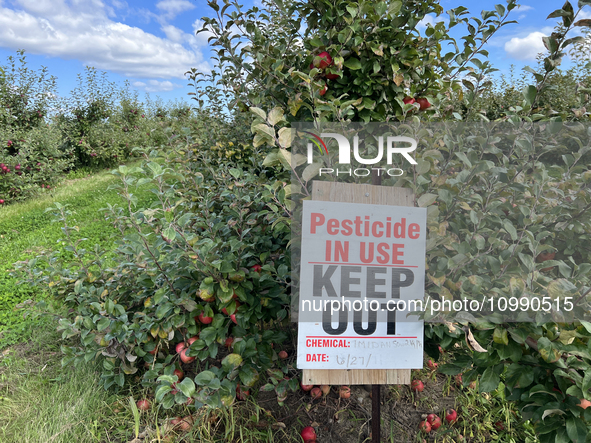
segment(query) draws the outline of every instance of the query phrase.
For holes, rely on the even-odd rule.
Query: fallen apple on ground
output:
[[[320,388],[319,387],[315,387],[310,390],[310,394],[314,400],[315,399],[322,397],[322,392]]]
[[[314,387],[314,385],[306,385],[302,383],[300,385],[303,391],[307,392],[313,389]]]
[[[445,418],[448,424],[450,424],[454,423],[457,419],[457,412],[453,409],[448,409],[446,413],[446,414]]]
[[[442,424],[441,418],[435,414],[432,413],[427,416],[427,422],[431,425],[431,429],[433,430],[437,430]]]
[[[304,428],[303,428],[300,434],[304,442],[308,442],[315,441],[317,437],[316,433],[313,427],[312,426],[308,426]]]
[[[422,392],[424,389],[424,385],[422,381],[420,380],[413,380],[411,384],[411,387],[413,391],[418,392]]]
[[[424,420],[426,421],[421,421],[419,424],[419,429],[424,432],[428,434],[431,430],[431,426],[428,421]]]
[[[137,409],[141,411],[146,411],[150,409],[150,404],[149,400],[145,399],[141,399],[136,402]]]
[[[340,390],[339,391],[339,395],[341,399],[349,399],[351,395],[351,390],[349,386],[341,386]]]

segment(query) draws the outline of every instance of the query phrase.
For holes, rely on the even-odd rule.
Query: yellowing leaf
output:
[[[158,327],[160,326],[156,325],[152,327],[150,331],[151,335],[155,338],[158,336],[158,332],[160,328]]]
[[[292,142],[292,132],[291,128],[289,128],[283,127],[285,128],[281,128],[278,132],[278,138],[279,144],[281,148],[288,148],[291,146]]]

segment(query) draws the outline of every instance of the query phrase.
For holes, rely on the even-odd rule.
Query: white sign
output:
[[[421,309],[424,295],[426,236],[426,208],[419,208],[319,201],[303,201],[299,316],[297,365],[299,369],[418,369],[423,367],[423,322],[415,315],[408,315]]]

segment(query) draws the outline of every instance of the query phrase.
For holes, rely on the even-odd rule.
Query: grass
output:
[[[27,299],[38,300],[45,297],[44,291],[21,284],[10,275],[14,262],[28,259],[56,247],[62,235],[61,224],[51,222],[52,216],[44,211],[56,202],[66,205],[75,213],[71,221],[79,226],[81,237],[88,238],[87,245],[99,244],[109,248],[118,232],[103,217],[100,209],[122,201],[116,190],[108,188],[119,180],[107,171],[91,174],[86,171],[70,177],[51,192],[44,193],[27,201],[0,208],[0,339],[0,412],[0,441],[4,443],[15,442],[111,442],[111,434],[127,434],[127,421],[113,420],[112,406],[121,396],[108,393],[98,386],[99,370],[92,364],[72,370],[62,370],[60,349],[61,337],[55,328],[55,323],[49,318],[35,320],[23,317],[22,312],[13,310],[15,305]],[[138,204],[148,204],[153,198],[148,189],[137,189]]]
[[[113,242],[113,236],[119,233],[102,216],[100,210],[110,204],[116,204],[122,201],[116,190],[107,188],[118,180],[106,170],[87,177],[67,180],[51,192],[44,193],[33,199],[0,208],[0,307],[0,348],[31,338],[31,322],[23,317],[22,313],[14,310],[15,305],[29,299],[39,300],[44,297],[43,292],[36,288],[18,284],[17,280],[9,274],[15,262],[29,259],[44,251],[53,249],[63,235],[60,223],[51,223],[51,215],[44,211],[55,202],[70,205],[70,209],[75,212],[71,222],[80,226],[80,236],[88,239],[87,245],[99,244],[107,247]],[[137,196],[140,204],[151,201],[152,194],[146,189],[138,189]]]
[[[114,400],[113,396],[99,387],[97,382],[98,373],[92,365],[74,370],[62,370],[60,363],[59,339],[55,331],[46,326],[40,330],[34,340],[5,350],[0,361],[0,441],[5,443],[46,442],[64,443],[69,442],[93,442],[106,441],[103,414]]]

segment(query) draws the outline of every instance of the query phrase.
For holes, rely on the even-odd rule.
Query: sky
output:
[[[185,72],[192,68],[206,73],[212,65],[206,36],[194,34],[202,25],[202,17],[211,15],[212,11],[204,0],[0,0],[0,65],[5,65],[7,57],[16,54],[16,50],[22,49],[26,51],[29,66],[37,69],[45,65],[58,79],[59,93],[66,95],[76,86],[77,75],[83,72],[86,65],[107,72],[109,80],[122,84],[126,80],[143,96],[147,91],[154,100],[157,96],[166,101],[182,100],[190,102],[187,93],[191,92]],[[564,2],[548,0],[524,0],[520,8],[512,12],[512,19],[520,22],[503,28],[490,42],[487,48],[493,65],[506,73],[513,64],[518,71],[525,65],[536,65],[536,55],[543,50],[542,36],[550,33],[558,19],[546,20],[547,15]],[[492,9],[504,0],[441,0],[444,10],[457,6],[466,6],[472,14],[478,14],[483,9]],[[587,10],[578,18],[591,18],[591,7],[586,5]],[[247,8],[259,0],[246,0],[241,3]],[[443,18],[429,17],[425,21],[438,21]]]

